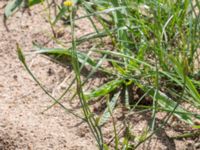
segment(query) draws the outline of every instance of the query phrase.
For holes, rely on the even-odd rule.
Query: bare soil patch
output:
[[[27,61],[34,73],[50,92],[53,92],[56,88],[71,71],[70,70],[52,62],[42,56],[28,55],[32,48],[32,41],[37,41],[43,44],[49,41],[48,32],[50,35],[49,25],[45,20],[41,12],[43,8],[35,7],[31,10],[31,16],[29,16],[27,12],[24,13],[18,12],[11,18],[7,21],[10,32],[6,32],[3,22],[3,7],[8,1],[0,1],[0,78],[0,150],[24,149],[31,150],[43,150],[47,149],[58,150],[86,150],[97,149],[96,144],[92,138],[91,134],[87,131],[87,126],[78,119],[67,113],[61,108],[57,106],[42,114],[40,113],[47,107],[51,105],[52,103],[51,99],[38,87],[22,66],[17,57],[16,50],[16,43],[20,44],[27,55]],[[50,46],[54,46],[53,41],[47,45]],[[48,74],[50,69],[53,74]],[[66,104],[67,107],[70,104]]]

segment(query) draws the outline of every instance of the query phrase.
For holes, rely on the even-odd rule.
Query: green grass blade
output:
[[[157,101],[160,106],[166,109],[171,112],[172,112],[175,107],[177,106],[177,102],[173,101],[172,99],[162,92],[160,91],[158,91],[156,95],[154,95],[155,91],[153,88],[152,89],[149,93],[149,94],[151,97],[156,96]],[[176,116],[183,121],[189,124],[194,125],[194,123],[192,117],[190,113],[187,113],[187,111],[183,109],[179,106],[178,106],[174,112],[175,117]],[[145,87],[144,90],[147,90]]]
[[[23,1],[24,0],[13,0],[9,2],[6,6],[4,12],[5,17],[7,18],[13,14],[17,11],[17,8],[18,10],[21,5]]]
[[[112,91],[119,87],[123,82],[123,80],[122,80],[116,79],[118,80],[113,80],[104,84],[98,88],[96,89],[95,89],[89,93],[85,93],[84,96],[87,101],[92,100],[90,99],[96,98],[101,96],[105,96],[105,95],[110,93]]]
[[[56,99],[47,91],[37,79],[33,74],[29,68],[26,63],[25,58],[23,54],[21,49],[17,43],[17,51],[19,60],[21,61],[27,71],[31,76],[34,80],[47,95],[53,100],[57,103],[65,110],[69,113],[70,113],[79,118],[83,120],[84,121],[86,121],[85,118],[83,118],[72,111],[73,110],[68,109]]]
[[[107,107],[100,118],[98,122],[98,125],[101,126],[106,123],[111,116],[111,113],[113,113],[115,107],[118,99],[120,95],[120,92],[117,92],[112,98],[110,102],[108,102],[109,107],[108,105]]]

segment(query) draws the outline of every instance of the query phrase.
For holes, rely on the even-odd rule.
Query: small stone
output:
[[[13,77],[16,81],[18,77],[19,76],[15,75]]]

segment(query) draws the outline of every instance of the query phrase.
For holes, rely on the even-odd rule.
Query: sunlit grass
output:
[[[200,4],[198,0],[194,1],[188,0],[150,0],[152,1],[140,0],[136,1],[128,0],[121,1],[115,0],[93,0],[87,1],[81,0],[65,1],[63,5],[57,5],[56,8],[59,12],[49,20],[52,27],[56,26],[57,22],[65,17],[65,23],[69,21],[72,35],[71,47],[53,48],[46,48],[36,45],[36,53],[61,55],[71,58],[71,62],[76,77],[67,88],[60,98],[56,99],[47,93],[55,102],[48,109],[57,104],[62,105],[62,98],[69,90],[73,84],[77,84],[77,90],[69,100],[71,100],[78,94],[83,112],[83,120],[87,122],[97,142],[100,149],[109,149],[109,145],[104,142],[104,138],[101,130],[102,126],[110,119],[113,121],[115,149],[132,149],[137,147],[166,125],[172,116],[175,116],[183,122],[191,126],[199,127],[194,121],[200,119],[200,115],[196,112],[192,112],[182,105],[183,103],[200,110],[200,84],[199,80],[200,76],[198,68],[196,67],[200,48],[200,13],[199,15]],[[135,141],[126,133],[124,137],[118,137],[118,132],[112,115],[119,102],[117,102],[123,94],[123,104],[130,114],[139,108],[142,112],[146,108],[139,103],[146,97],[149,97],[151,103],[146,106],[151,113],[151,121],[145,133],[138,137],[139,141]],[[86,17],[91,23],[95,32],[83,36],[77,39],[75,29],[76,20],[85,19]],[[86,91],[83,90],[85,85],[92,75],[98,71],[104,73],[107,78],[107,82],[92,90]],[[102,44],[102,48],[98,49],[95,45],[85,53],[80,51],[78,47],[85,43],[96,38],[103,42],[105,37],[108,37],[112,46],[112,50]],[[107,107],[101,116],[95,115],[91,110],[88,102],[95,101],[100,97],[104,97]],[[6,8],[5,15],[7,19],[19,6],[22,6],[22,0],[17,3],[10,3]],[[156,117],[158,112],[166,112],[166,116],[163,119],[163,124],[156,124]],[[90,73],[85,79],[81,80],[81,70],[85,65],[90,69]],[[141,90],[142,94],[137,101],[133,101],[132,97],[135,87]],[[18,48],[21,60],[30,74],[34,77],[30,70],[28,69],[20,49]],[[86,15],[79,17],[76,14],[79,9],[84,10]],[[90,57],[91,53],[100,55],[102,57],[96,58]],[[32,0],[30,5],[37,4],[42,1]],[[109,66],[102,65],[105,61]],[[100,29],[95,22],[101,25]],[[126,130],[129,131],[129,127],[125,126]],[[124,141],[120,144],[120,138]],[[71,112],[79,118],[81,117]]]

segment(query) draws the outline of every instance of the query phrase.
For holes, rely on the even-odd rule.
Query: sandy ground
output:
[[[45,37],[43,33],[50,33],[48,24],[44,19],[40,13],[40,8],[34,8],[31,12],[31,17],[26,13],[22,14],[20,11],[13,17],[9,19],[8,24],[10,32],[6,32],[3,23],[3,11],[2,6],[7,2],[1,0],[0,3],[0,68],[0,150],[15,150],[13,149],[28,150],[96,150],[96,144],[89,132],[86,124],[80,124],[81,120],[67,113],[58,106],[42,114],[41,113],[46,107],[52,104],[51,100],[34,82],[25,70],[17,58],[16,49],[16,43],[19,43],[25,52],[30,52],[32,45],[32,41],[38,40],[39,42],[44,43],[48,41],[48,37]],[[56,64],[41,56],[27,55],[27,61],[34,73],[51,93],[53,91],[56,85],[60,84],[65,77],[70,73],[70,70],[64,68]],[[49,74],[49,69],[51,69],[53,73]]]

